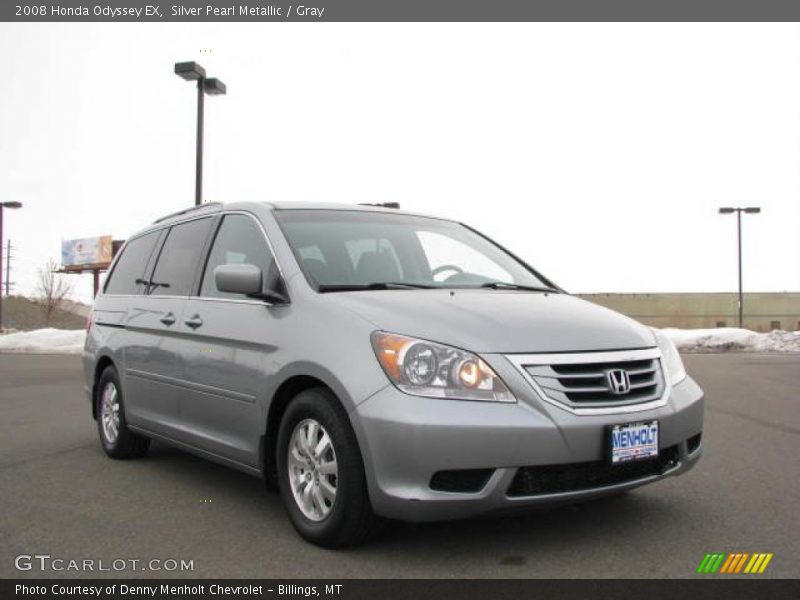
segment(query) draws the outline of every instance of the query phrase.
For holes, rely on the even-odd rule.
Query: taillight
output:
[[[93,323],[93,311],[90,311],[90,312],[87,317],[86,322],[86,332],[88,333],[90,330]]]

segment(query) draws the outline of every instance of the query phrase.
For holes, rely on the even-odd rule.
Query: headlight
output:
[[[655,332],[656,339],[663,356],[663,362],[666,367],[668,376],[669,382],[673,386],[681,382],[687,375],[681,358],[673,342],[666,336],[659,332]]]
[[[491,367],[476,355],[453,347],[414,338],[382,332],[373,332],[371,339],[374,351],[384,371],[397,388],[406,393],[419,396],[483,401],[516,402],[515,398]]]

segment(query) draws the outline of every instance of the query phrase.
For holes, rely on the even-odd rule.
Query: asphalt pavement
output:
[[[800,518],[797,513],[800,489],[800,355],[724,354],[686,355],[687,369],[706,391],[707,407],[703,457],[695,470],[615,498],[510,517],[427,524],[392,523],[378,540],[359,548],[334,551],[316,548],[298,537],[285,516],[278,496],[265,490],[260,480],[159,444],[142,460],[112,461],[103,454],[83,391],[79,357],[0,355],[0,577],[151,577],[386,578],[691,577],[707,552],[769,552],[775,555],[764,574],[750,577],[800,577]],[[15,569],[15,556],[38,554],[65,561],[55,564],[67,570],[41,570],[34,560],[30,571]],[[111,571],[73,571],[69,561],[91,560]],[[169,560],[192,562],[192,570],[164,571],[174,566]]]

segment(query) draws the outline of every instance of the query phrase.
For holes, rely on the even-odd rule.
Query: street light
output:
[[[743,324],[743,302],[742,279],[742,247],[741,224],[741,213],[752,214],[757,214],[761,212],[760,207],[719,207],[719,214],[731,214],[735,212],[737,215],[738,254],[738,319],[739,327],[742,328]]]
[[[4,209],[18,209],[22,207],[22,203],[15,201],[7,201],[5,202],[0,202],[0,282],[2,282],[3,248],[3,215]],[[0,285],[0,332],[2,332],[2,288]]]
[[[184,80],[197,82],[197,128],[196,151],[196,184],[195,205],[199,206],[202,202],[203,141],[204,107],[204,94],[215,95],[226,95],[226,85],[217,78],[207,78],[205,69],[200,65],[194,62],[183,62],[174,64],[174,72]]]

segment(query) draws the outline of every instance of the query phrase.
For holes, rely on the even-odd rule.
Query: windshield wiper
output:
[[[323,293],[326,292],[349,291],[378,290],[411,289],[433,289],[434,286],[423,284],[400,282],[373,282],[365,284],[323,284],[318,286],[318,291]]]
[[[554,288],[543,286],[531,286],[502,282],[488,282],[480,285],[480,288],[484,288],[500,290],[506,289],[511,290],[530,291],[534,291],[552,293],[561,293],[561,290]]]

